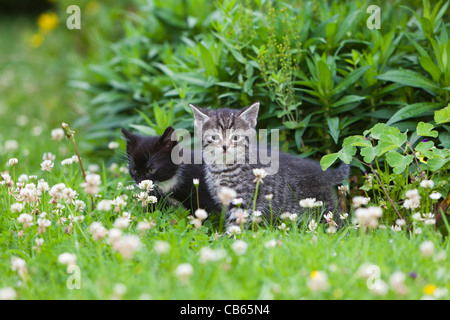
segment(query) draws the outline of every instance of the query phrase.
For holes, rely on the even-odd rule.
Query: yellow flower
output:
[[[428,160],[428,158],[424,156],[420,156],[419,159],[421,162],[426,164]]]
[[[43,13],[38,17],[37,22],[38,25],[40,29],[46,32],[48,32],[56,28],[57,25],[59,21],[57,14],[53,12],[49,12],[47,13]]]
[[[427,284],[424,289],[424,293],[428,295],[433,295],[434,291],[435,291],[436,287],[435,285]]]
[[[36,48],[42,45],[44,38],[41,33],[35,33],[30,39],[30,45],[32,48]]]
[[[311,275],[310,275],[312,279],[314,279],[318,278],[320,274],[319,275],[319,271],[315,271],[311,272]]]

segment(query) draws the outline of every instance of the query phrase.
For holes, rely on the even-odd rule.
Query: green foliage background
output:
[[[79,32],[81,48],[91,55],[80,77],[70,84],[90,93],[89,115],[75,125],[90,124],[90,149],[98,151],[98,147],[119,134],[118,127],[129,125],[146,134],[161,134],[168,125],[192,130],[193,123],[189,103],[215,108],[226,107],[239,108],[260,100],[259,128],[282,129],[283,150],[315,158],[338,150],[344,138],[361,132],[380,122],[385,122],[400,129],[414,131],[418,121],[433,121],[433,111],[444,107],[450,99],[449,1],[441,1],[431,4],[427,1],[377,3],[381,9],[381,30],[367,28],[369,1],[290,1],[282,2],[260,1],[149,1],[135,0],[115,9],[114,20],[92,16],[82,24],[90,29]],[[449,126],[438,126],[441,146],[449,147]]]

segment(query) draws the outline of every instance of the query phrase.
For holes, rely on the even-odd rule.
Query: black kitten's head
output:
[[[172,150],[177,143],[176,141],[172,141],[171,138],[174,129],[169,126],[161,137],[144,136],[133,134],[122,127],[122,132],[127,140],[127,152],[129,164],[129,173],[138,185],[142,180],[151,180],[155,182],[160,182],[168,180],[174,176],[178,167],[171,159]]]

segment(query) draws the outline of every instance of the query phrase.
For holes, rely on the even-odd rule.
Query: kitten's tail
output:
[[[350,165],[343,163],[341,163],[337,169],[331,170],[330,171],[327,178],[329,182],[334,185],[337,185],[342,183],[344,179],[348,179],[349,178],[350,170]]]

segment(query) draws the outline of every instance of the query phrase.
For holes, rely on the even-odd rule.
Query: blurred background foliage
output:
[[[70,110],[73,127],[83,129],[82,148],[92,156],[107,158],[113,154],[107,148],[107,142],[120,137],[119,127],[128,127],[144,134],[161,134],[168,125],[193,131],[193,123],[189,103],[212,108],[240,108],[260,100],[259,128],[281,129],[282,150],[319,160],[322,155],[339,150],[344,138],[358,134],[380,122],[413,132],[419,120],[433,123],[433,113],[450,102],[449,1],[344,1],[285,1],[245,0],[241,1],[173,0],[76,1],[81,10],[81,30],[68,30],[65,25],[67,7],[73,3],[68,0],[59,0],[51,3],[50,15],[36,30],[37,40],[31,44],[37,52],[51,50],[51,40],[60,39],[68,44],[59,46],[52,68],[72,54],[76,56],[65,70],[70,97],[61,99]],[[374,4],[381,7],[381,29],[369,29],[367,8]],[[443,125],[435,125],[440,132],[437,145],[450,147],[450,127]],[[51,31],[52,18],[60,21]]]

